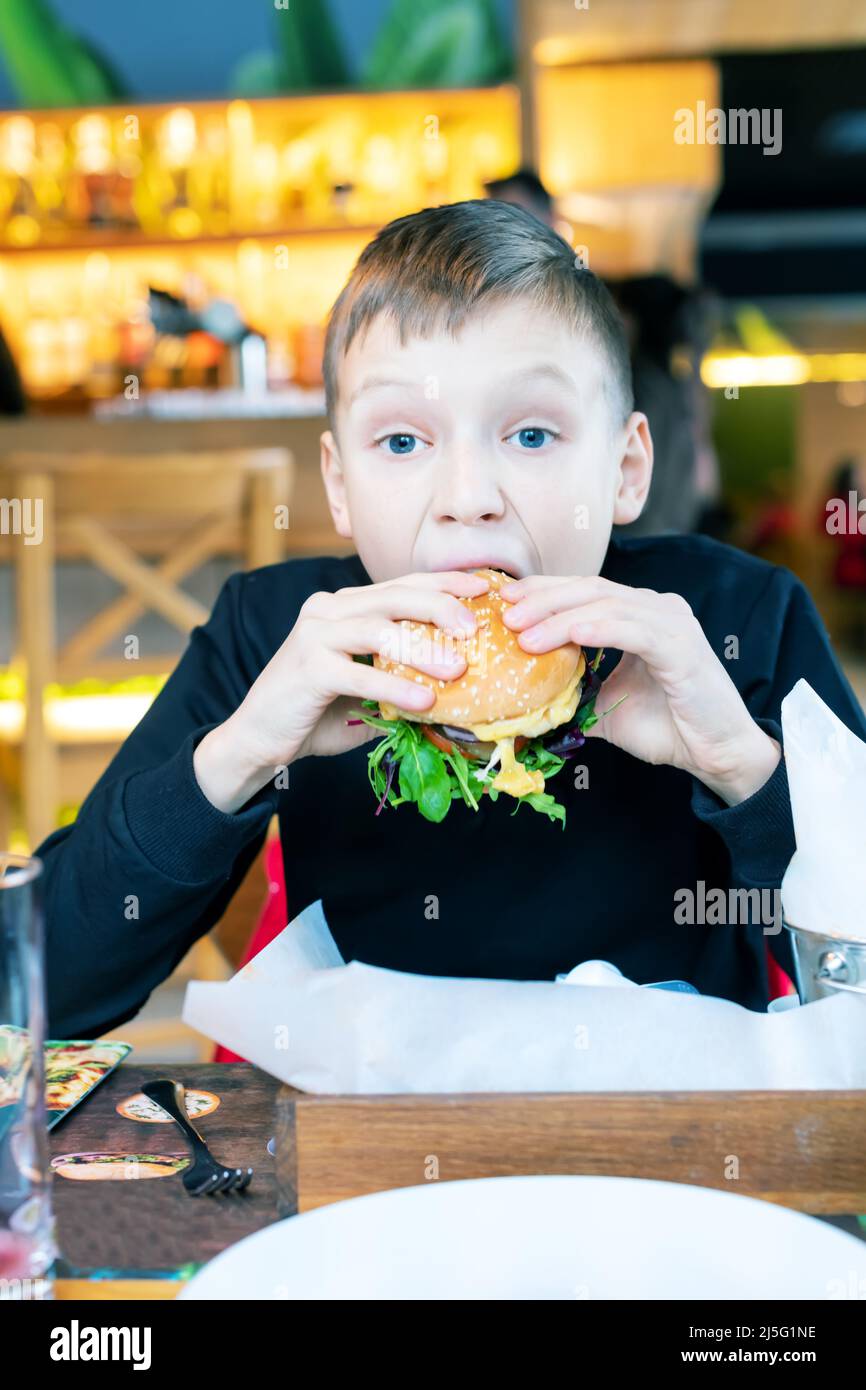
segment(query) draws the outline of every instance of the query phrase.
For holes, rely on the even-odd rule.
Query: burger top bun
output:
[[[519,717],[544,707],[557,697],[585,664],[581,647],[571,643],[549,652],[531,655],[520,647],[517,634],[503,623],[502,617],[506,602],[498,591],[511,577],[497,570],[481,569],[474,571],[489,581],[489,591],[477,597],[459,600],[476,615],[476,633],[468,636],[448,633],[428,623],[405,619],[399,624],[406,634],[405,650],[395,654],[406,661],[375,655],[374,666],[429,686],[437,697],[435,704],[425,711],[408,711],[380,702],[382,718],[466,727]],[[409,665],[413,650],[428,656],[454,648],[465,656],[468,669],[456,680],[437,679]]]

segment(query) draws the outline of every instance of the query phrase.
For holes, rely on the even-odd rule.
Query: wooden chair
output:
[[[291,501],[294,472],[293,456],[281,448],[161,454],[106,454],[8,453],[0,463],[0,491],[4,497],[42,500],[42,542],[25,545],[23,535],[9,537],[16,573],[17,607],[16,660],[24,670],[26,686],[25,723],[20,745],[23,821],[31,847],[54,829],[59,801],[59,746],[45,719],[45,688],[53,681],[71,682],[89,676],[118,680],[136,674],[169,671],[177,654],[141,653],[136,661],[125,659],[119,644],[145,609],[154,610],[185,635],[208,617],[206,608],[181,588],[181,580],[217,555],[236,554],[250,568],[282,559],[286,532],[279,524]],[[58,646],[55,600],[56,563],[61,558],[85,558],[125,590]],[[106,658],[100,654],[114,640],[118,654]]]
[[[181,581],[213,557],[233,555],[249,569],[283,559],[286,535],[277,510],[291,506],[295,473],[293,456],[281,448],[160,454],[11,452],[0,463],[0,491],[4,497],[42,500],[42,539],[27,546],[20,535],[7,538],[5,549],[14,557],[17,601],[16,659],[26,678],[25,724],[18,749],[1,748],[0,774],[8,785],[17,766],[26,837],[33,848],[54,828],[59,804],[78,799],[94,782],[115,749],[111,742],[60,746],[45,718],[45,688],[53,681],[71,682],[92,675],[115,681],[134,674],[168,672],[176,662],[176,653],[144,652],[132,663],[122,655],[102,656],[105,645],[121,641],[144,611],[155,610],[186,637],[192,627],[206,620],[208,611],[181,587]],[[85,558],[125,590],[58,646],[55,586],[58,560]],[[189,1046],[191,1040],[201,1061],[211,1057],[214,1045],[174,1018],[134,1020],[119,1030],[136,1048]],[[199,941],[171,977],[175,986],[189,979],[227,979],[232,965],[214,936]],[[248,897],[262,898],[264,879],[251,883]],[[6,810],[3,828],[7,838],[10,816]]]

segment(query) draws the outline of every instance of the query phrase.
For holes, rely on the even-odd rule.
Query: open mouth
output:
[[[486,558],[462,562],[446,566],[437,566],[437,568],[451,568],[469,572],[482,569],[491,569],[504,573],[511,579],[521,579],[520,568],[509,562],[508,563],[486,557]]]

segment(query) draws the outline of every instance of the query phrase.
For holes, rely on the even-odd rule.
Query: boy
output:
[[[324,370],[331,429],[322,436],[322,472],[335,527],[357,547],[352,557],[295,560],[231,579],[159,697],[87,799],[76,821],[44,844],[50,1035],[95,1036],[131,1018],[194,942],[218,920],[278,813],[291,912],[320,897],[342,956],[409,972],[548,980],[587,958],[606,958],[639,983],[677,978],[755,1009],[767,1007],[766,941],[790,971],[787,937],[767,924],[684,924],[676,909],[685,892],[777,887],[795,846],[778,721],[781,700],[802,674],[860,737],[866,727],[807,593],[791,574],[696,536],[610,541],[611,527],[639,516],[651,476],[652,445],[645,417],[633,411],[626,341],[608,293],[554,232],[515,207],[487,200],[427,210],[391,224],[367,247],[331,315]],[[377,816],[366,768],[372,729],[345,722],[365,697],[422,711],[434,698],[418,684],[352,659],[386,649],[406,617],[454,629],[467,616],[458,599],[485,590],[470,570],[488,565],[512,573],[509,620],[528,653],[571,641],[607,651],[599,711],[629,698],[596,726],[581,753],[582,776],[569,763],[550,786],[567,810],[566,829],[504,796],[473,811],[456,801],[441,824],[430,824],[410,804]],[[421,669],[443,680],[461,676],[461,660],[441,649]]]

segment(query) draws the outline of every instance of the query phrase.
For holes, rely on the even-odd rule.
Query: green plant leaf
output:
[[[398,771],[400,790],[404,798],[416,802],[422,815],[430,821],[440,822],[448,811],[451,800],[451,783],[442,753],[425,739],[413,742],[401,759]]]
[[[461,796],[466,804],[475,812],[478,808],[478,800],[472,789],[470,781],[470,769],[466,759],[457,753],[443,755],[447,764],[451,766],[457,785],[454,790],[454,796]]]
[[[275,11],[279,79],[282,91],[302,91],[323,88],[341,88],[350,85],[351,78],[337,28],[330,13],[329,0],[289,0],[288,6]]]
[[[47,0],[0,0],[0,49],[22,105],[35,107],[94,105],[107,103],[127,95],[127,88],[108,61],[86,40],[66,29],[55,14]]]
[[[537,811],[547,814],[551,820],[559,820],[564,830],[566,821],[566,812],[564,806],[557,802],[552,795],[546,792],[536,792],[518,798],[517,805],[511,815],[517,814],[523,804],[527,804]]]
[[[373,45],[363,71],[362,79],[365,86],[376,89],[461,86],[478,86],[501,81],[511,73],[514,64],[500,30],[495,10],[488,0],[394,0]]]

